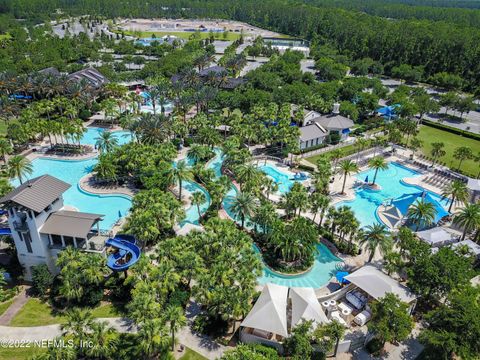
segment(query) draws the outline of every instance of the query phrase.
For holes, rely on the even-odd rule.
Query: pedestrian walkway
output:
[[[188,325],[179,331],[177,335],[178,343],[183,345],[200,354],[209,359],[217,359],[221,357],[227,348],[227,347],[217,343],[206,336],[193,332],[191,327],[194,317],[199,313],[198,305],[193,302],[188,305],[187,313]],[[17,340],[31,342],[53,339],[62,335],[61,324],[30,327],[15,327],[5,326],[6,323],[0,323],[0,340]],[[97,318],[96,321],[105,322],[111,327],[120,332],[125,333],[135,333],[138,329],[132,321],[124,318]],[[14,312],[13,317],[23,304]],[[15,303],[13,303],[9,309],[13,307]]]
[[[8,308],[1,316],[0,314],[0,325],[8,325],[18,312],[25,304],[28,300],[28,297],[26,293],[29,288],[30,287],[22,287],[22,289],[20,293],[15,297],[13,302]]]

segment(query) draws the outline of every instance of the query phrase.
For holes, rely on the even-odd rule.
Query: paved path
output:
[[[195,351],[209,359],[216,359],[222,356],[227,347],[219,344],[213,341],[207,337],[193,332],[190,327],[194,318],[199,312],[198,306],[192,302],[187,309],[188,326],[179,331],[177,335],[178,342]],[[60,324],[30,327],[16,327],[4,326],[3,323],[0,327],[0,340],[21,340],[31,342],[53,339],[63,334]],[[137,328],[130,320],[122,318],[98,318],[97,321],[102,321],[107,322],[109,326],[120,332],[136,332]]]
[[[28,300],[28,295],[27,297],[26,292],[29,288],[23,287],[20,293],[16,296],[13,302],[8,308],[1,316],[0,314],[0,325],[8,325],[10,322],[18,312],[24,305]]]

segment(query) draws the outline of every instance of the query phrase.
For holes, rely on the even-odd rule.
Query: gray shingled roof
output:
[[[341,115],[334,115],[336,114],[332,115],[321,116],[312,120],[313,121],[319,124],[326,129],[330,130],[333,129],[345,129],[353,127],[354,123],[352,120]]]
[[[83,69],[81,70],[68,75],[69,80],[79,81],[84,80],[88,82],[93,86],[97,88],[108,82],[108,79],[102,74],[97,70],[94,68],[90,67],[90,68]]]
[[[92,227],[97,221],[101,219],[104,215],[79,212],[75,211],[60,210],[51,214],[40,230],[41,233],[59,235],[70,236],[80,238],[86,238]]]
[[[302,127],[299,128],[300,132],[300,140],[305,142],[313,139],[325,137],[327,136],[327,132],[323,131],[317,124],[313,123],[313,124]]]
[[[67,183],[49,175],[43,175],[27,181],[0,199],[0,204],[12,202],[37,212],[41,212],[63,194],[63,193],[72,186]]]

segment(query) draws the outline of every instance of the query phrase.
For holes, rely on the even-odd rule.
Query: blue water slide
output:
[[[136,240],[134,236],[123,234],[118,234],[113,238],[109,238],[104,245],[114,247],[118,251],[108,256],[107,261],[107,265],[111,270],[119,272],[120,271],[125,271],[136,263],[139,259],[141,251],[139,247],[136,244]]]
[[[11,236],[11,232],[10,228],[0,228],[0,236]]]

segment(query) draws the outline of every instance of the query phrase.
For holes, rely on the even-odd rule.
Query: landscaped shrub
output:
[[[82,109],[79,113],[79,118],[83,120],[84,121],[88,120],[91,116],[92,115],[90,111],[91,110],[86,109]]]
[[[42,265],[33,266],[31,270],[32,270],[32,290],[37,294],[41,296],[45,296],[51,287],[53,283],[54,277],[50,272],[46,264],[40,264]]]
[[[366,346],[367,351],[371,354],[377,354],[382,350],[384,345],[380,339],[374,338],[368,342]]]
[[[480,134],[478,134],[466,131],[450,126],[431,121],[427,120],[423,120],[422,123],[423,124],[427,126],[435,128],[449,132],[458,135],[480,141]]]

